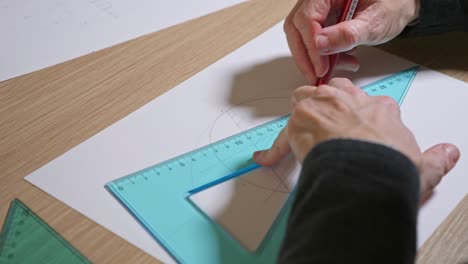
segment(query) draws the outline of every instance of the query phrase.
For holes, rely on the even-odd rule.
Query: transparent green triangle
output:
[[[389,96],[393,98],[400,106],[420,67],[416,66],[403,71],[365,86],[362,89],[370,95],[375,96]]]
[[[25,205],[20,200],[16,199],[12,201],[7,217],[0,234],[0,264],[46,264],[88,264],[92,263],[87,259],[56,232]]]

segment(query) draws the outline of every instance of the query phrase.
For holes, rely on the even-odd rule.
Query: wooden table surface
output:
[[[2,225],[12,198],[18,197],[94,263],[160,263],[153,258],[64,204],[23,180],[25,176],[137,109],[255,37],[283,19],[294,4],[294,0],[254,0],[151,34],[73,60],[0,83],[0,225]],[[437,70],[468,82],[468,37],[465,33],[406,40],[395,40],[381,48],[433,69]],[[468,197],[465,198],[420,250],[418,263],[468,263]]]

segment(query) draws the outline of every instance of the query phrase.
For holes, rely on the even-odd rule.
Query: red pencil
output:
[[[358,4],[359,0],[347,0],[346,3],[345,8],[344,8],[339,21],[338,22],[338,23],[350,20],[353,18],[356,8]],[[333,55],[329,55],[329,69],[327,73],[323,77],[318,79],[316,85],[318,86],[323,84],[327,84],[334,69],[338,60],[339,54],[331,54]]]

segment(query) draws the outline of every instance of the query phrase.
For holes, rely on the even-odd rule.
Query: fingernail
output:
[[[460,153],[458,149],[455,147],[451,145],[446,145],[445,148],[445,150],[448,156],[452,161],[454,164],[458,161],[460,157]]]
[[[359,64],[345,64],[342,69],[347,71],[356,72],[359,70],[360,66]]]
[[[329,48],[329,41],[328,37],[327,37],[323,35],[317,35],[316,40],[316,48],[321,51],[327,51]]]

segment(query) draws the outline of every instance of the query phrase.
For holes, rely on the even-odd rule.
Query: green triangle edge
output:
[[[365,91],[370,95],[377,96],[384,95],[392,97],[400,105],[401,105],[413,82],[415,78],[421,67],[417,65],[397,73],[364,86],[361,88]],[[399,89],[396,94],[392,91],[389,92],[385,87],[385,84],[393,85],[395,80],[401,77],[405,77],[405,83],[397,87]],[[391,89],[395,89],[395,87],[388,87]]]
[[[24,257],[22,262],[13,262],[16,263],[44,263],[40,260],[47,260],[47,263],[67,263],[74,264],[79,263],[88,264],[92,263],[85,257],[67,241],[22,202],[18,199],[14,199],[11,203],[4,224],[0,233],[0,264],[5,260],[9,263],[15,255],[19,254],[22,256],[30,256],[32,258]],[[20,216],[24,218],[29,218],[34,226],[42,229],[39,237],[28,234],[17,239],[21,234],[13,233],[13,229],[17,228],[16,221]],[[21,251],[21,243],[41,243],[41,250],[32,250],[36,252],[32,253],[31,249],[27,248],[27,252]],[[54,242],[56,246],[52,249],[48,250],[43,249],[52,243],[49,242]],[[70,256],[64,260],[63,256]],[[22,242],[13,241],[16,239]],[[13,250],[19,250],[19,252]]]

